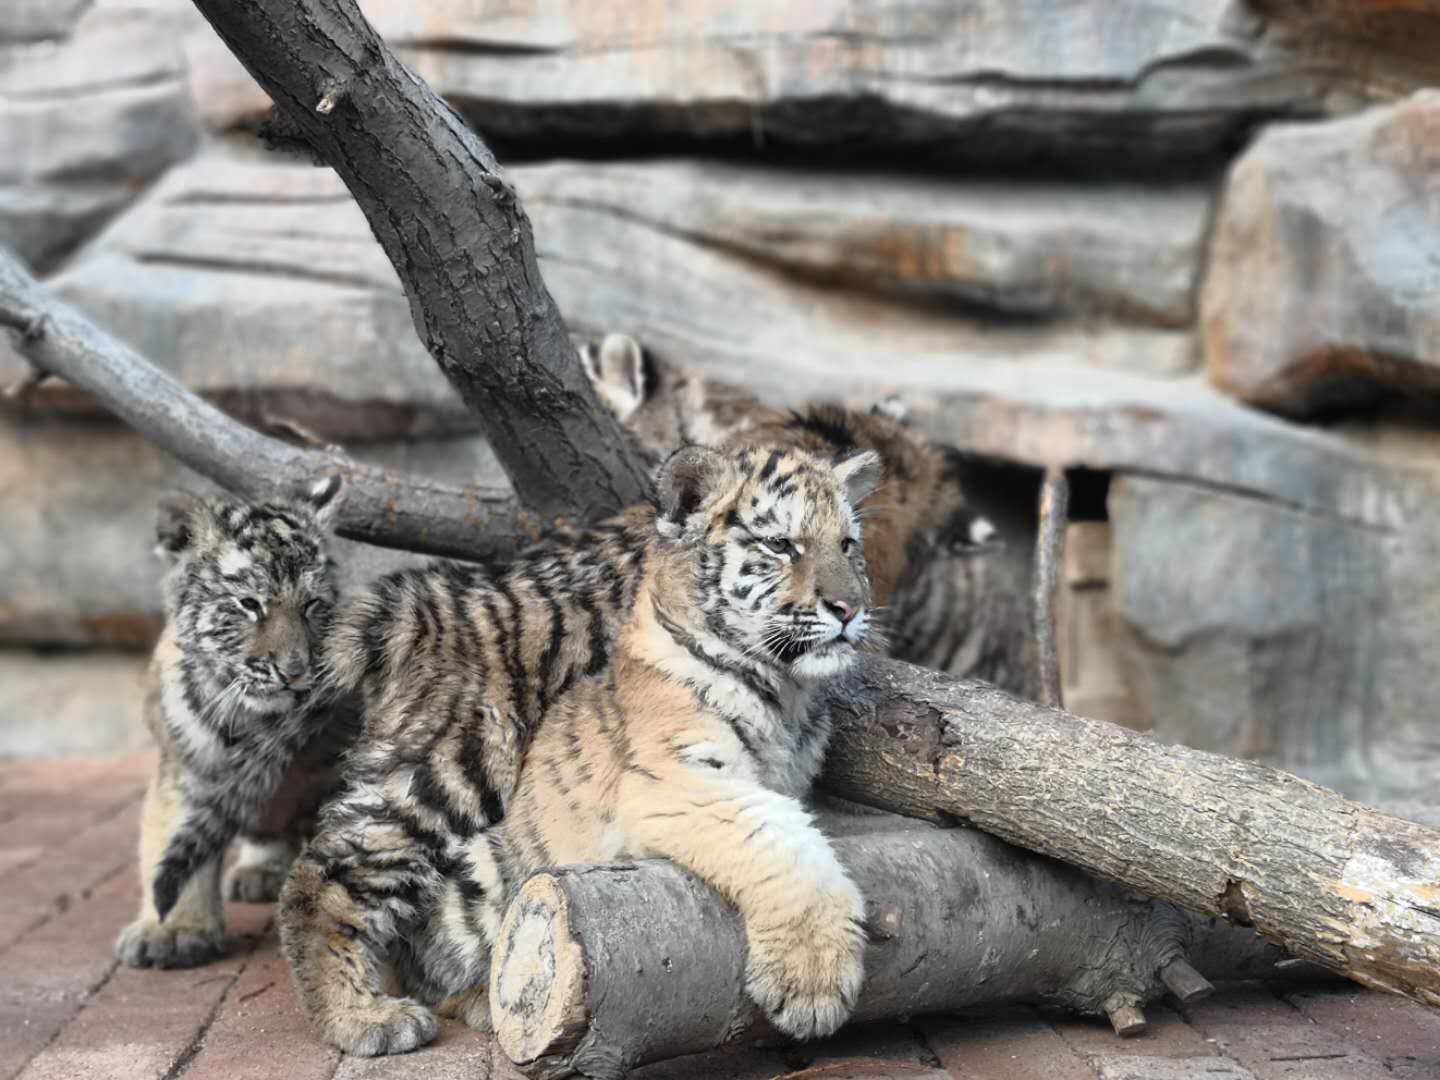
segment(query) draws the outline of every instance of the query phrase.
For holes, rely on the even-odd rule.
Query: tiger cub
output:
[[[455,696],[451,710],[426,713],[423,737],[410,746],[366,732],[364,777],[325,811],[316,840],[298,862],[281,899],[281,937],[305,1007],[325,1038],[350,1053],[370,1055],[406,1051],[433,1039],[438,1025],[430,1007],[461,994],[467,1021],[483,1024],[490,949],[512,890],[535,868],[564,862],[664,856],[693,871],[737,905],[749,936],[748,990],[780,1029],[799,1038],[827,1034],[847,1017],[862,977],[863,900],[801,804],[820,766],[830,734],[828,718],[808,709],[814,687],[846,669],[868,638],[870,589],[856,508],[879,480],[879,457],[866,450],[832,461],[800,450],[756,446],[725,453],[692,446],[669,458],[658,476],[659,507],[625,517],[632,598],[604,673],[574,680],[548,702],[499,827],[461,781],[480,729],[504,722],[488,704]],[[428,594],[407,620],[433,620],[440,610],[488,607],[483,621],[433,621],[425,641],[452,640],[452,662],[511,650],[524,671],[544,671],[533,651],[548,655],[552,679],[566,641],[586,642],[585,624],[569,625],[590,603],[569,599],[552,578],[545,586],[554,637],[518,616],[521,582],[513,578],[488,593]],[[377,640],[376,670],[413,661],[406,650]],[[495,702],[507,700],[514,667],[490,668]],[[545,580],[532,571],[524,588]]]
[[[139,849],[143,891],[139,917],[119,934],[115,952],[124,963],[138,967],[188,967],[211,960],[223,950],[222,860],[230,840],[241,837],[240,856],[223,883],[226,898],[254,902],[275,900],[296,848],[292,826],[317,796],[315,780],[338,753],[344,724],[335,714],[308,708],[318,642],[336,593],[326,542],[342,482],[334,476],[317,485],[305,499],[254,505],[226,498],[179,497],[161,505],[159,552],[172,563],[163,581],[167,622],[149,669],[143,718],[159,749],[159,760],[144,799]]]
[[[769,407],[742,388],[666,362],[643,350],[632,337],[613,333],[580,349],[580,361],[598,396],[656,462],[682,445],[720,446],[739,438],[834,455],[866,448],[880,453],[887,477],[886,488],[871,503],[863,523],[877,613],[891,656],[952,674],[984,679],[1017,693],[1028,693],[1033,663],[1024,605],[1024,564],[994,557],[999,535],[993,523],[972,504],[972,464],[955,449],[936,444],[904,423],[902,408],[889,401],[866,412],[831,404],[809,405],[793,411]]]

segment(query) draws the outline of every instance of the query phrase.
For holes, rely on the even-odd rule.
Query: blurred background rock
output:
[[[1440,93],[1440,9],[1408,0],[795,0],[361,0],[376,27],[484,134],[510,169],[533,221],[547,281],[577,336],[629,331],[660,357],[750,385],[776,401],[899,394],[931,433],[991,460],[973,494],[1005,520],[1013,550],[1025,552],[1039,468],[1068,466],[1075,489],[1061,614],[1067,704],[1074,710],[1295,770],[1363,798],[1431,800],[1440,754],[1429,664],[1439,645]],[[68,300],[229,411],[263,428],[308,431],[363,458],[460,479],[501,477],[475,426],[417,340],[395,275],[334,174],[258,148],[267,100],[185,0],[9,0],[0,21],[0,234]],[[139,742],[137,677],[160,618],[151,537],[154,499],[165,486],[204,486],[73,390],[50,384],[0,416],[0,754],[107,750]],[[342,562],[355,578],[405,557],[347,545]],[[23,365],[0,345],[0,378],[17,379]]]

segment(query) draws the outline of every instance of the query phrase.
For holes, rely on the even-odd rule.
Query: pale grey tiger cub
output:
[[[347,736],[344,708],[316,710],[310,700],[315,658],[336,594],[327,541],[342,482],[331,476],[301,499],[254,504],[227,498],[176,497],[162,505],[159,530],[160,552],[172,562],[164,581],[166,626],[152,659],[143,717],[161,753],[144,802],[140,841],[140,865],[143,893],[139,917],[120,934],[115,951],[130,966],[183,967],[206,962],[223,949],[220,867],[226,848],[238,835],[244,839],[241,854],[224,887],[232,900],[273,901],[295,852],[294,823],[320,795],[317,785]]]

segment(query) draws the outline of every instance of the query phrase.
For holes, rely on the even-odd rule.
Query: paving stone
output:
[[[75,907],[68,920],[53,920],[0,953],[0,1080],[11,1080],[80,1010],[91,993],[107,979],[116,966],[110,947],[119,928],[134,915],[137,892],[135,882],[117,876]]]
[[[376,1058],[343,1057],[334,1075],[335,1080],[492,1080],[493,1039],[457,1021],[443,1021],[439,1038],[429,1046],[404,1055]]]
[[[339,1051],[322,1043],[310,1025],[295,994],[288,967],[272,935],[251,957],[206,1033],[204,1043],[184,1073],[185,1080],[326,1080],[334,1074],[341,1058]]]
[[[142,788],[128,783],[123,791],[95,793],[76,792],[73,804],[65,807],[56,807],[48,803],[33,810],[23,810],[7,819],[4,831],[0,836],[0,866],[4,866],[7,855],[16,850],[38,853],[67,844],[79,834],[117,815],[142,796]],[[0,879],[5,872],[0,868]]]
[[[1431,1069],[1435,1076],[1440,1076],[1440,1013],[1398,996],[1368,991],[1347,982],[1337,987],[1294,991],[1284,995],[1285,1000],[1308,1018],[1352,1045],[1384,1061],[1392,1068]]]
[[[1190,1022],[1208,1038],[1214,1039],[1217,1048],[1249,1069],[1258,1080],[1387,1080],[1391,1076],[1383,1064],[1259,986],[1236,987],[1184,1011]]]
[[[270,909],[234,904],[226,914],[238,945],[226,958],[212,965],[183,971],[132,969],[118,966],[70,1024],[18,1074],[21,1080],[72,1080],[79,1077],[102,1076],[109,1080],[159,1080],[180,1073],[179,1067],[193,1054],[215,1012],[244,969],[253,943],[269,922]],[[106,955],[118,925],[110,925],[105,949]]]
[[[1116,1057],[1098,1060],[1100,1080],[1256,1080],[1253,1074],[1229,1059],[1218,1057],[1201,1057],[1179,1058],[1139,1056]]]
[[[138,802],[132,802],[113,815],[78,833],[70,840],[46,851],[38,859],[6,876],[3,881],[5,903],[0,906],[0,949],[12,943],[25,933],[54,915],[64,913],[90,891],[134,862],[138,835]]]
[[[1216,1046],[1177,1013],[1161,1004],[1153,1004],[1144,1008],[1148,1026],[1145,1034],[1132,1038],[1119,1038],[1107,1021],[1095,1019],[1056,1018],[1052,1021],[1058,1033],[1076,1052],[1092,1059],[1132,1056],[1177,1058],[1215,1056]]]
[[[772,1080],[792,1071],[777,1050],[741,1046],[679,1058],[645,1067],[630,1074],[629,1080]],[[517,1080],[516,1076],[509,1073],[497,1074],[495,1080]]]
[[[937,1068],[901,1061],[865,1058],[837,1061],[796,1072],[785,1074],[785,1080],[951,1080],[951,1074]]]
[[[927,1043],[943,1065],[959,1080],[1094,1080],[1096,1073],[1089,1063],[1062,1039],[1050,1023],[1028,1008],[1017,1008],[965,1018],[924,1018],[917,1022],[926,1037]]]
[[[786,1063],[796,1069],[810,1069],[834,1063],[870,1059],[894,1063],[920,1064],[930,1066],[936,1064],[934,1052],[926,1045],[923,1034],[918,1028],[900,1022],[879,1022],[847,1027],[832,1037],[813,1043],[801,1044],[785,1052]]]
[[[128,785],[145,784],[154,766],[154,751],[148,751],[119,757],[91,757],[79,756],[20,762],[0,761],[0,815],[47,806],[56,807],[68,806],[77,799],[109,798],[112,791],[124,791]]]

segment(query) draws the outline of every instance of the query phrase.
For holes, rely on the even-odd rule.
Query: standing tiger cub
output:
[[[317,712],[309,707],[313,660],[336,593],[326,541],[342,483],[335,476],[318,484],[305,499],[253,505],[234,500],[182,497],[162,505],[158,534],[161,554],[172,562],[164,581],[166,624],[149,669],[143,717],[159,749],[159,761],[144,799],[140,841],[141,908],[138,919],[120,933],[115,949],[122,962],[137,967],[188,967],[211,960],[223,950],[222,858],[232,838],[243,837],[239,860],[223,884],[230,900],[273,901],[295,853],[292,825],[318,793],[311,781],[338,752],[338,711]]]
[[[847,668],[868,639],[870,590],[856,508],[879,481],[879,457],[867,450],[833,461],[801,450],[744,444],[727,453],[692,446],[673,455],[659,471],[659,507],[629,521],[641,549],[634,563],[639,577],[605,668],[571,683],[545,709],[499,824],[476,825],[458,773],[430,767],[429,758],[389,752],[387,769],[368,754],[369,729],[355,759],[372,763],[325,812],[317,838],[287,882],[281,908],[281,936],[303,1003],[325,1038],[349,1052],[369,1055],[407,1051],[434,1038],[436,1005],[458,1006],[468,1021],[483,1025],[491,948],[506,904],[524,876],[544,865],[667,856],[716,888],[739,908],[748,934],[748,989],[779,1029],[799,1038],[829,1034],[847,1018],[862,979],[863,900],[802,805],[830,740],[829,719],[809,708],[815,687]],[[428,746],[460,745],[479,703],[455,699],[462,707],[429,715]],[[507,670],[490,667],[491,695],[499,701]]]

